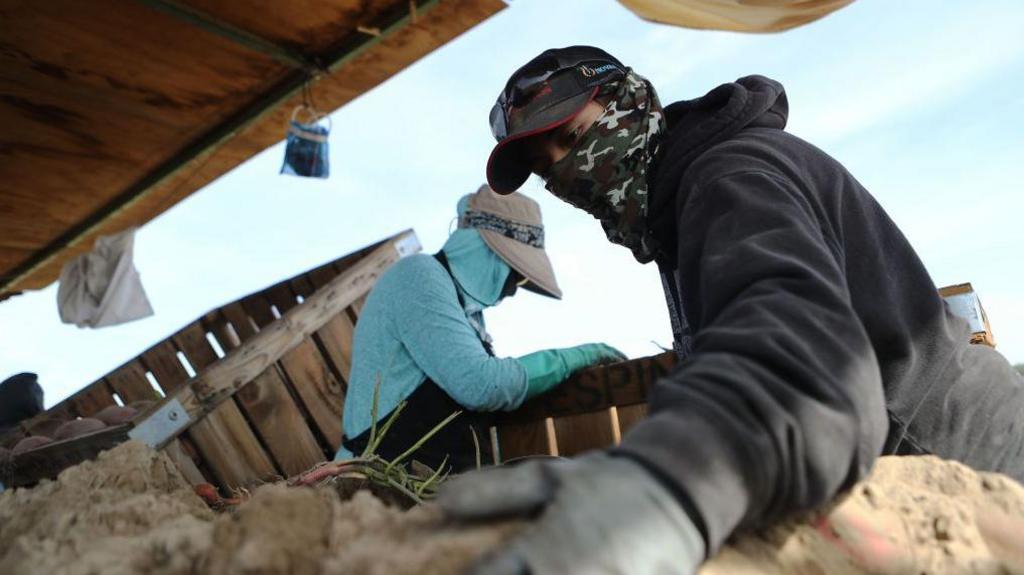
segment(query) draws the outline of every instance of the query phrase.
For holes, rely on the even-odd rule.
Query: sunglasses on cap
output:
[[[549,51],[536,58],[515,72],[509,80],[490,113],[490,123],[493,136],[500,142],[511,136],[540,127],[531,125],[544,120],[545,112],[556,105],[592,92],[602,84],[620,79],[626,75],[626,67],[610,56],[569,49]]]

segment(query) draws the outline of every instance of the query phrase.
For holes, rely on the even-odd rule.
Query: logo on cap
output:
[[[614,64],[605,64],[596,68],[592,68],[583,64],[579,68],[582,75],[586,78],[591,78],[608,71],[617,69]]]

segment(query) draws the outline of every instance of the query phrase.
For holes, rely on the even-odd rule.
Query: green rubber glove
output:
[[[528,379],[527,400],[549,390],[565,380],[573,373],[588,366],[604,363],[612,363],[628,359],[623,353],[612,347],[602,343],[591,343],[569,348],[545,350],[529,354],[517,359],[525,368]]]

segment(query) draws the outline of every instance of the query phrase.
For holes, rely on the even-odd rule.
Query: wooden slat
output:
[[[624,406],[616,408],[620,432],[621,436],[625,436],[631,428],[635,426],[640,421],[646,417],[649,407],[645,404],[636,404],[638,405]]]
[[[68,400],[79,415],[83,417],[88,417],[111,405],[117,405],[113,397],[113,392],[105,380],[100,380],[88,386],[72,396]]]
[[[544,421],[533,421],[524,423],[511,423],[503,424],[498,427],[498,438],[501,460],[506,461],[519,457],[544,454],[551,455],[558,455],[559,451],[553,447],[553,437],[550,436],[548,423]]]
[[[340,445],[342,430],[342,415],[344,403],[344,392],[341,384],[328,365],[312,340],[306,339],[280,359],[281,366],[321,434],[327,441],[332,452],[337,450]]]
[[[288,392],[276,366],[271,366],[242,388],[236,396],[246,409],[253,424],[282,470],[289,476],[300,473],[325,459],[325,455],[317,443],[304,418]]]
[[[187,434],[194,442],[203,459],[225,487],[240,487],[271,479],[278,475],[278,471],[261,445],[236,404],[232,401],[223,403],[217,407],[205,417],[188,429]]]
[[[262,292],[263,296],[274,306],[276,307],[279,313],[284,314],[299,304],[289,285],[290,281],[286,281],[273,285]]]
[[[609,365],[592,367],[581,371],[553,390],[526,403],[519,409],[504,415],[501,421],[518,422],[596,412],[613,407],[646,403],[648,395],[657,380],[668,373],[675,363],[675,356],[671,352],[656,356],[631,360]]]
[[[136,359],[128,362],[107,375],[105,379],[110,386],[120,397],[126,405],[137,401],[157,400],[161,398],[160,394],[154,389],[145,375],[146,371],[145,367]]]
[[[381,275],[400,257],[399,245],[415,236],[410,232],[403,232],[337,277],[310,297],[300,306],[289,311],[280,320],[271,324],[199,375],[186,387],[180,390],[166,400],[179,402],[188,415],[183,427],[151,440],[158,448],[200,419],[214,407],[232,396],[240,389],[262,373],[282,356],[324,325],[330,319],[340,313],[356,299],[370,289]],[[153,410],[138,423],[145,426],[157,410]]]
[[[154,376],[158,384],[165,394],[169,394],[180,388],[190,377],[177,356],[177,350],[170,340],[165,340],[155,345],[143,353],[140,357],[144,365]]]
[[[257,326],[261,329],[271,324],[277,319],[274,315],[272,311],[270,302],[266,299],[262,293],[257,293],[246,297],[241,300],[241,304],[250,317],[254,320]]]
[[[234,302],[224,306],[220,310],[224,317],[231,325],[235,334],[241,342],[245,342],[255,336],[258,332],[252,320],[240,302]],[[224,347],[226,342],[221,340],[221,334],[214,332],[225,351],[236,346],[232,345]]]
[[[307,298],[315,292],[315,289],[307,274],[303,273],[290,280],[290,287],[295,294],[304,298]]]
[[[365,305],[368,294],[366,294],[358,299],[352,304],[351,308],[354,314],[357,318],[361,316],[362,310]]]
[[[608,447],[616,443],[618,423],[613,418],[610,409],[598,412],[561,417],[553,420],[556,440],[559,455],[569,457],[573,456],[588,450]]]
[[[182,352],[197,373],[202,369],[212,364],[218,359],[215,351],[207,339],[205,330],[199,322],[193,322],[172,336],[172,341]]]
[[[191,438],[206,464],[226,488],[248,485],[275,476],[277,470],[236,403],[232,400],[220,405],[187,432],[185,437]],[[184,328],[172,337],[172,341],[182,352],[196,371],[200,372],[216,362],[218,358],[215,351],[206,338],[206,331],[198,320]]]
[[[306,275],[314,288],[318,290],[331,282],[338,274],[338,272],[331,263],[328,263],[309,271]]]
[[[197,485],[203,483],[211,483],[210,479],[205,477],[190,457],[184,453],[181,447],[180,441],[176,440],[164,447],[162,451],[169,456],[172,461],[188,482],[192,485]]]
[[[352,361],[354,331],[355,327],[352,321],[346,313],[339,313],[314,334],[314,339],[319,343],[326,353],[328,358],[343,379],[346,384],[349,380]]]

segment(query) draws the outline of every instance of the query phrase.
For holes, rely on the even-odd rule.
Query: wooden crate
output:
[[[127,437],[139,438],[167,452],[192,483],[208,482],[230,489],[297,473],[333,455],[340,442],[343,399],[351,361],[353,329],[365,297],[379,276],[399,258],[421,249],[413,231],[406,231],[376,244],[283,281],[210,311],[98,380],[1,438],[0,445],[11,446],[24,436],[51,433],[56,423],[95,414],[107,406],[147,401],[152,404],[129,427],[102,435],[102,442],[93,435],[59,442],[19,455],[3,468],[0,481],[9,486],[28,485],[94,455]]]
[[[60,442],[23,454],[1,479],[9,486],[28,485],[131,437],[167,452],[191,483],[211,483],[227,490],[294,475],[332,457],[341,442],[344,393],[351,363],[352,335],[365,297],[378,277],[399,258],[420,248],[414,234],[405,232],[368,248],[276,284],[211,311],[48,411],[20,426],[23,434],[35,434],[55,420],[90,415],[109,405],[147,400],[156,402],[129,425],[98,437],[89,436]],[[675,356],[667,354],[583,370],[552,392],[528,402],[518,410],[504,415],[490,435],[501,460],[536,454],[570,455],[613,444],[645,414],[648,393],[656,380],[672,368]]]

